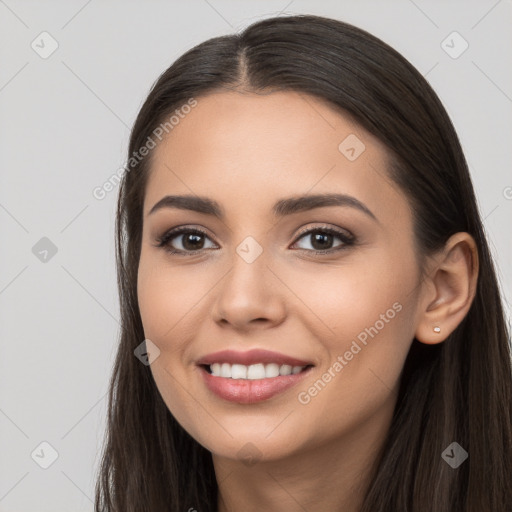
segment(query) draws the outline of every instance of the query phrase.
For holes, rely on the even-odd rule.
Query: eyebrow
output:
[[[273,215],[281,217],[321,207],[338,206],[355,208],[378,222],[378,220],[368,207],[354,197],[346,194],[325,194],[307,195],[296,197],[292,197],[278,200],[273,207]],[[206,197],[191,195],[166,195],[153,206],[147,215],[149,216],[159,210],[166,208],[174,208],[193,211],[204,214],[211,215],[223,220],[225,216],[223,209],[218,202]]]

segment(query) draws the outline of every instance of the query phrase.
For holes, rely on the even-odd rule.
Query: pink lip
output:
[[[298,374],[294,374],[265,379],[250,380],[240,379],[235,379],[213,376],[202,366],[200,371],[205,383],[209,390],[221,398],[231,402],[235,402],[241,404],[251,404],[263,401],[269,399],[278,394],[285,391],[299,382],[310,372],[311,368],[307,368]]]
[[[206,355],[197,361],[197,365],[209,365],[215,363],[241,364],[247,366],[260,363],[265,364],[275,363],[279,365],[302,366],[312,365],[313,363],[284,355],[280,353],[259,349],[248,350],[244,352],[229,350],[225,350]]]

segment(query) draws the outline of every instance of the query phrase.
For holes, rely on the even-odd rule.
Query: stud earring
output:
[[[439,326],[437,326],[433,328],[434,332],[439,333],[440,333],[441,329]]]

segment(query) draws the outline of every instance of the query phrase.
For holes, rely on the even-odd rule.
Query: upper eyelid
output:
[[[325,230],[326,231],[332,231],[337,233],[342,236],[346,236],[348,238],[355,238],[353,234],[348,230],[344,228],[331,226],[331,225],[326,224],[321,226],[307,227],[299,230],[295,237],[295,241],[304,234],[308,234],[312,232]]]

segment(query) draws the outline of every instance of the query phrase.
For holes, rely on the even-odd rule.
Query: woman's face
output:
[[[329,443],[354,440],[389,425],[403,364],[415,332],[419,310],[420,274],[414,248],[411,211],[404,194],[388,179],[386,148],[373,136],[316,98],[289,91],[260,95],[230,91],[197,98],[197,103],[152,152],[153,161],[144,201],[143,239],[138,274],[138,298],[145,335],[161,351],[150,367],[159,390],[170,411],[191,436],[218,457],[276,460]],[[158,239],[177,226],[190,231],[167,237],[167,246],[158,247]],[[219,217],[203,205],[201,212],[191,208],[200,199],[217,205]],[[303,201],[299,198],[339,194],[338,201]],[[165,196],[188,196],[190,203],[167,200],[152,210]],[[216,363],[213,376],[200,362]],[[255,350],[269,351],[265,355],[247,352]],[[232,354],[214,355],[223,350]]]

